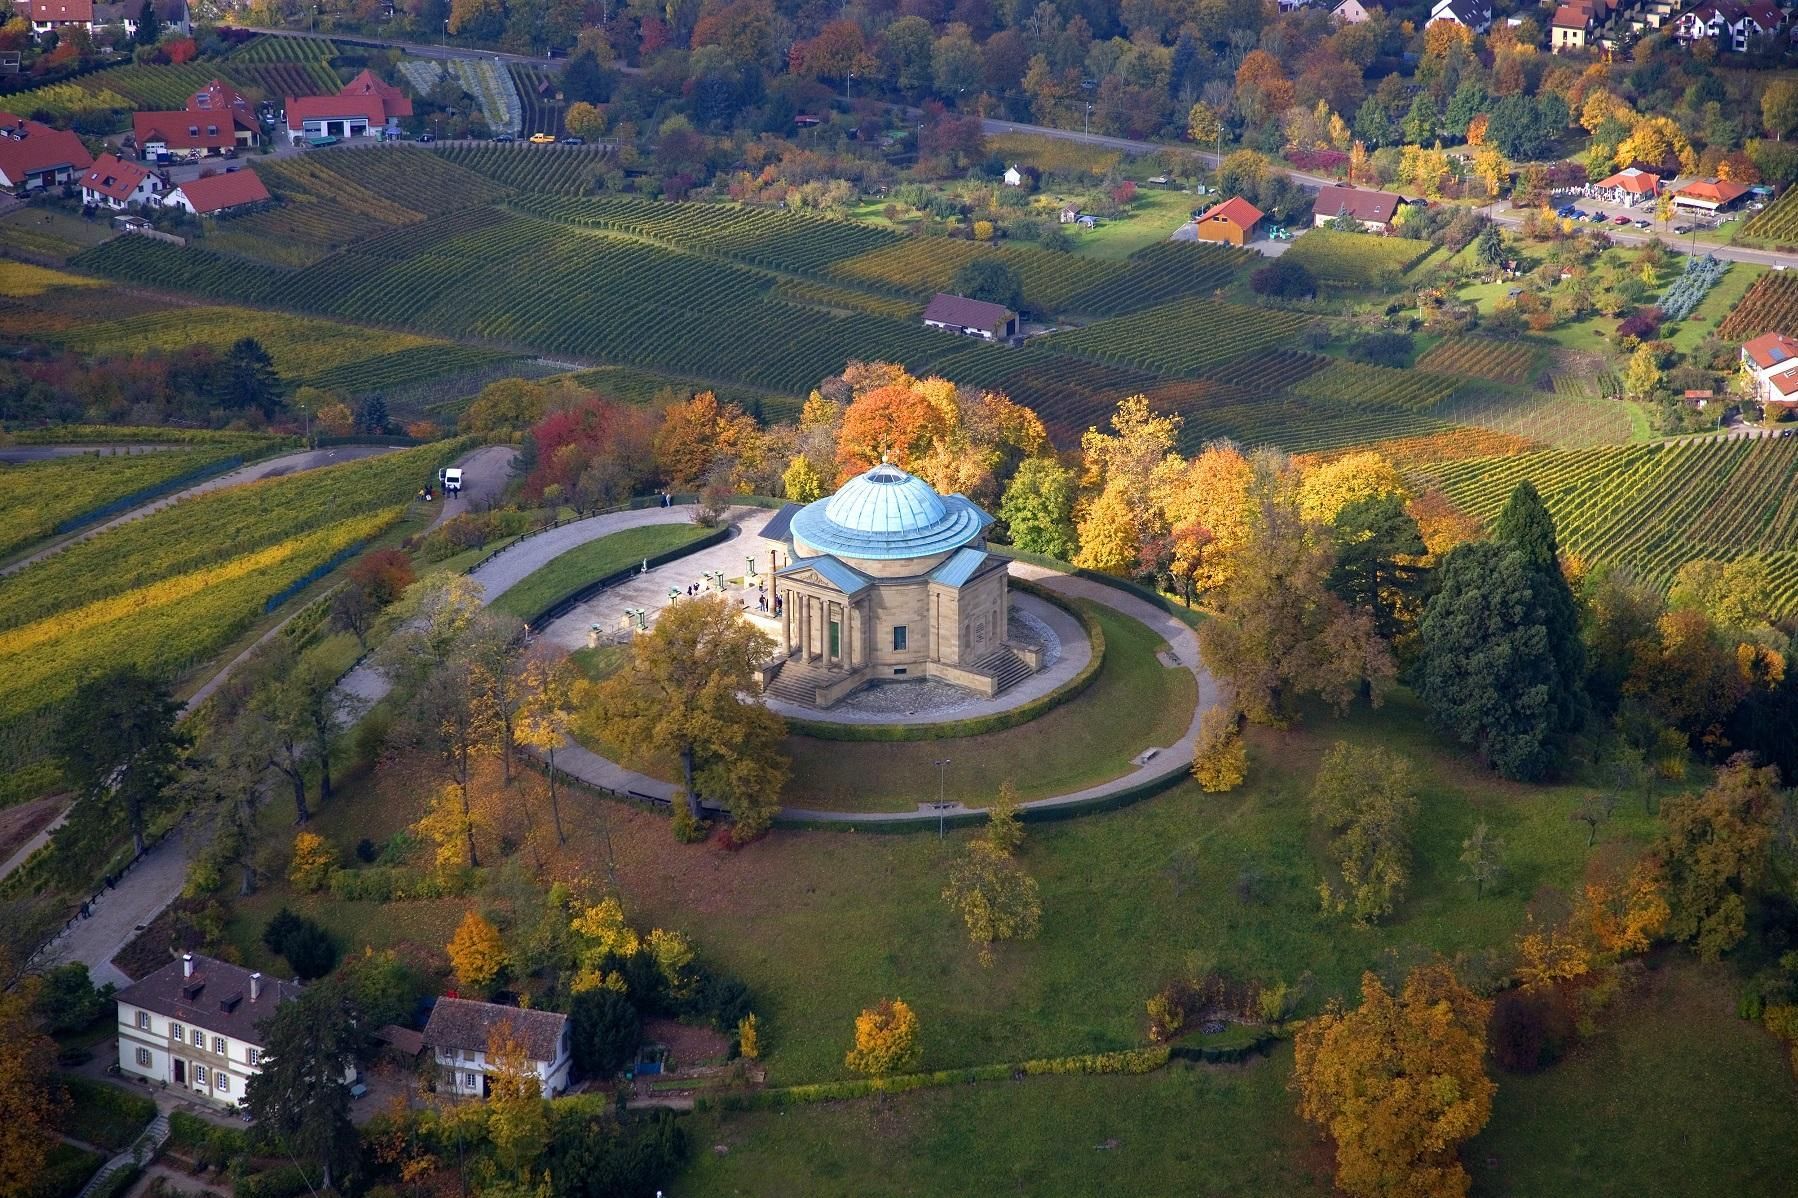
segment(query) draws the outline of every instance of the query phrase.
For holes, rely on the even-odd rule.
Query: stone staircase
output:
[[[79,1192],[76,1198],[88,1198],[107,1189],[110,1179],[122,1170],[145,1165],[154,1159],[171,1134],[167,1115],[159,1112],[128,1150],[106,1162]]]
[[[975,669],[993,676],[996,683],[996,694],[1001,694],[1031,674],[1032,670],[1009,649],[1001,649],[976,664]]]

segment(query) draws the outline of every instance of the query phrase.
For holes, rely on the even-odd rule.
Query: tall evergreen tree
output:
[[[358,1015],[346,985],[332,979],[306,988],[298,997],[279,1006],[265,1026],[265,1045],[259,1070],[250,1077],[244,1102],[256,1121],[252,1133],[262,1144],[322,1170],[320,1189],[330,1189],[354,1169],[359,1158],[359,1139],[350,1117],[351,1096],[347,1079],[361,1044]]]
[[[1518,551],[1528,572],[1536,604],[1541,611],[1551,653],[1558,671],[1558,683],[1553,693],[1555,731],[1561,735],[1579,731],[1591,709],[1584,683],[1587,672],[1586,650],[1581,634],[1579,607],[1562,570],[1554,521],[1533,485],[1528,480],[1518,483],[1494,527],[1495,540]]]
[[[146,818],[163,799],[177,773],[191,739],[178,725],[181,707],[162,682],[135,666],[125,666],[82,682],[71,699],[54,737],[67,777],[79,795],[77,813],[100,812],[115,804],[121,809],[139,855],[144,851]]]
[[[255,408],[271,416],[280,405],[280,381],[269,353],[255,338],[244,337],[233,344],[221,364],[220,392],[218,399],[222,406],[235,409]]]
[[[1523,556],[1508,546],[1490,542],[1464,544],[1448,554],[1438,571],[1439,589],[1428,604],[1420,628],[1423,646],[1419,693],[1442,728],[1473,748],[1501,774],[1521,781],[1546,777],[1559,762],[1554,696],[1560,680],[1544,621]]]
[[[1333,529],[1337,557],[1328,582],[1329,589],[1353,609],[1371,614],[1377,634],[1389,643],[1396,642],[1415,617],[1425,574],[1418,562],[1428,553],[1417,524],[1398,495],[1389,494],[1360,499],[1338,512]]]
[[[142,0],[134,34],[134,41],[140,46],[154,46],[159,42],[161,35],[161,22],[154,6],[153,0]]]

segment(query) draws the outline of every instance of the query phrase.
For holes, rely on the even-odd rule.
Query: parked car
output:
[[[429,132],[419,134],[418,141],[421,143],[432,143],[436,140],[434,134]]]
[[[542,132],[531,134],[528,140],[530,144],[539,145],[554,145],[556,140],[553,134]]]
[[[492,136],[492,141],[499,143],[503,142],[508,143],[515,141],[514,135],[510,133],[499,133]]]
[[[1575,215],[1579,212],[1573,205],[1566,205],[1556,210],[1556,215],[1562,218],[1567,218]]]
[[[1638,219],[1633,223],[1637,229],[1644,230],[1648,230],[1652,227],[1651,222],[1645,219]]]
[[[1593,223],[1606,223],[1608,219],[1604,213],[1600,212],[1594,212],[1587,219]]]
[[[570,135],[561,139],[561,144],[569,146],[582,146],[586,143],[584,137]]]

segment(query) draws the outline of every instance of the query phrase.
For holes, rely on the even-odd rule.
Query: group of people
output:
[[[758,611],[763,614],[770,614],[776,618],[780,617],[782,613],[782,599],[777,595],[771,599],[768,594],[765,581],[757,584],[758,585]]]

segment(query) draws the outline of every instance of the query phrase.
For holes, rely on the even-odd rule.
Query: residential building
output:
[[[260,140],[261,126],[253,107],[243,95],[217,78],[190,96],[185,107],[185,111],[218,115],[228,115],[231,119],[236,144],[241,148],[253,148]]]
[[[409,117],[413,115],[412,101],[401,89],[378,78],[369,69],[364,69],[340,90],[339,96],[375,96],[382,100],[387,118]]]
[[[1353,24],[1363,23],[1371,18],[1372,12],[1361,0],[1342,0],[1331,9],[1331,18],[1338,23]]]
[[[1798,340],[1776,331],[1763,334],[1744,343],[1740,351],[1741,365],[1751,376],[1755,398],[1764,404],[1780,404],[1792,409],[1798,409]]]
[[[1011,164],[1004,173],[1003,178],[1005,185],[1012,187],[1023,186],[1024,177],[1017,164]]]
[[[937,293],[929,303],[922,316],[924,325],[991,341],[1004,340],[1017,334],[1017,314],[1002,305],[945,293]]]
[[[1592,8],[1582,4],[1562,4],[1557,9],[1550,22],[1550,50],[1557,53],[1584,50],[1593,40],[1595,24]]]
[[[65,32],[75,28],[91,31],[94,26],[94,0],[30,0],[17,10],[21,16],[28,15],[33,35],[40,37],[51,32]]]
[[[1208,210],[1195,220],[1196,240],[1243,246],[1256,239],[1259,225],[1266,215],[1242,197],[1233,197]]]
[[[1745,52],[1756,38],[1771,38],[1786,23],[1780,9],[1768,0],[1753,0],[1750,4],[1736,0],[1708,0],[1679,15],[1674,22],[1675,38],[1688,44],[1707,39],[1714,40],[1719,49]]]
[[[121,0],[109,3],[97,3],[93,0],[29,0],[14,6],[19,14],[29,20],[34,36],[80,28],[91,34],[108,27],[118,29],[127,37],[135,37],[141,9],[141,0]],[[164,31],[186,34],[191,28],[186,0],[156,0],[155,9]]]
[[[1431,10],[1430,21],[1445,20],[1465,27],[1475,34],[1483,33],[1492,25],[1493,15],[1490,0],[1435,0]]]
[[[1630,205],[1652,202],[1660,193],[1662,180],[1656,173],[1634,166],[1629,166],[1589,186],[1588,193],[1595,198],[1609,202]]]
[[[252,205],[269,202],[272,196],[254,171],[243,169],[224,173],[209,175],[183,183],[169,190],[162,200],[163,207],[178,207],[194,215],[215,216]]]
[[[234,154],[239,142],[239,132],[234,117],[228,112],[219,113],[189,109],[177,111],[137,112],[133,114],[133,135],[139,156],[146,160],[160,160],[164,154],[171,159],[192,160],[220,156],[230,151]]]
[[[301,989],[297,982],[264,978],[262,974],[208,957],[187,953],[117,993],[119,1066],[123,1074],[185,1091],[216,1106],[235,1106],[243,1100],[250,1076],[259,1070],[265,1043],[265,1023],[279,1005],[296,997]]]
[[[440,1071],[439,1085],[460,1096],[486,1097],[490,1090],[489,1076],[495,1067],[487,1052],[494,1033],[504,1028],[522,1047],[529,1067],[537,1077],[544,1096],[555,1096],[568,1088],[572,1061],[568,1016],[558,1013],[455,998],[441,998],[436,1002],[423,1033],[423,1041]]]
[[[286,100],[287,130],[292,141],[296,143],[319,137],[354,138],[380,134],[387,126],[389,119],[384,100],[378,94],[292,97]]]
[[[153,205],[163,190],[163,180],[148,169],[108,153],[100,156],[84,176],[81,183],[83,205],[120,210],[135,206]]]
[[[0,110],[0,187],[19,193],[72,183],[93,164],[93,160],[78,136],[71,131],[57,129]]]
[[[1336,184],[1320,189],[1314,205],[1314,225],[1320,227],[1339,217],[1345,216],[1359,222],[1365,232],[1390,233],[1395,215],[1404,198],[1396,194],[1359,188],[1349,184]]]
[[[1713,215],[1726,211],[1742,201],[1751,192],[1748,185],[1713,178],[1693,180],[1673,192],[1672,203],[1676,211],[1701,212]]]

